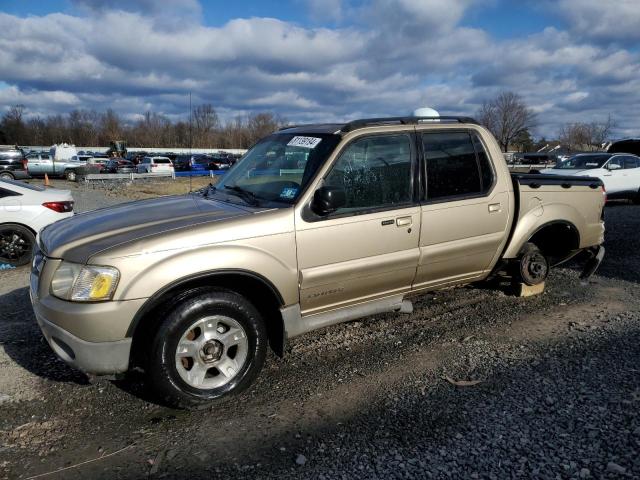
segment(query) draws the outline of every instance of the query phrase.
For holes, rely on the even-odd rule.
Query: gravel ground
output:
[[[483,286],[452,289],[418,298],[411,315],[380,315],[295,338],[284,361],[271,356],[256,386],[241,396],[223,401],[208,410],[195,412],[175,411],[154,404],[139,379],[90,382],[57,360],[41,337],[29,307],[26,268],[0,273],[0,477],[25,478],[66,468],[45,478],[220,478],[640,478],[640,236],[640,207],[622,204],[607,207],[607,255],[598,275],[585,287],[579,283],[577,270],[570,265],[553,271],[543,295],[524,299],[506,295],[502,290]],[[98,191],[87,194],[86,204],[101,206],[120,199]]]

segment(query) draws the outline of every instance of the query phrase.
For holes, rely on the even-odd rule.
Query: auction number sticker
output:
[[[295,136],[288,142],[287,146],[294,146],[312,149],[316,147],[320,143],[322,139],[321,138],[301,136]]]

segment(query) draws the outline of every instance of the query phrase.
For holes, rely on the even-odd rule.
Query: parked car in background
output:
[[[209,157],[205,155],[199,154],[194,155],[181,155],[177,156],[173,163],[175,171],[205,171],[209,170]]]
[[[59,220],[72,216],[74,201],[69,191],[45,188],[11,180],[0,180],[0,263],[7,263],[18,266],[29,263],[38,232],[44,227]]]
[[[634,155],[621,153],[586,153],[575,155],[549,169],[542,170],[540,173],[555,175],[586,176],[600,178],[604,184],[608,199],[628,199],[640,204],[640,157]]]
[[[124,158],[130,161],[135,165],[138,165],[145,156],[148,156],[148,153],[143,151],[137,151],[135,152],[128,152]]]
[[[75,181],[77,174],[77,169],[85,164],[79,161],[63,160],[55,160],[51,153],[41,152],[43,153],[30,153],[26,156],[27,162],[27,167],[28,171],[31,176],[45,176],[43,175],[64,177],[68,180]]]
[[[514,154],[513,158],[514,164],[527,165],[538,166],[542,167],[555,165],[557,161],[557,155],[553,153],[536,153],[518,153]]]
[[[2,145],[0,148],[0,179],[10,180],[15,179],[25,179],[30,177],[27,169],[27,160],[22,150],[15,146]]]
[[[225,154],[214,154],[209,156],[208,167],[209,170],[225,170],[230,168],[233,164],[231,158]]]
[[[151,157],[144,157],[137,167],[138,173],[174,173],[174,167],[170,159],[166,157],[156,156]]]
[[[122,158],[112,158],[107,161],[103,169],[103,173],[117,173],[121,174],[126,173],[136,173],[137,171],[136,166],[131,162]]]

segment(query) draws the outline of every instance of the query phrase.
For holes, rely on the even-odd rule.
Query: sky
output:
[[[365,117],[406,115],[422,105],[436,108],[441,114],[474,116],[483,102],[504,91],[516,91],[537,115],[536,136],[556,137],[562,124],[577,122],[603,122],[611,114],[616,124],[614,137],[640,136],[640,10],[637,0],[247,0],[243,1],[153,0],[0,0],[0,111],[18,103],[24,105],[28,116],[64,114],[76,109],[112,109],[131,122],[149,110],[176,119],[188,117],[190,92],[193,105],[211,103],[223,121],[261,111],[273,111],[293,123],[340,121]]]

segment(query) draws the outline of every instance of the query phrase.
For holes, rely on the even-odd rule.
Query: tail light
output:
[[[607,201],[607,196],[606,189],[603,183],[602,187],[602,191],[605,202]]]
[[[74,201],[64,201],[60,202],[46,202],[41,205],[59,213],[65,213],[73,211],[73,207]]]
[[[23,158],[21,161],[23,166],[23,170],[27,170],[28,168],[28,160],[27,158]]]
[[[150,164],[151,168],[155,168],[158,166],[155,164]]]

